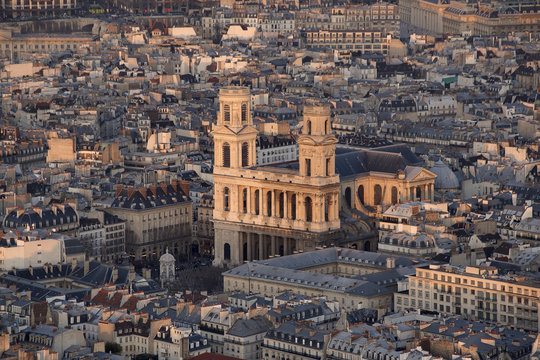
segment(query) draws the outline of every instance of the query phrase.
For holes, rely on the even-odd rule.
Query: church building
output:
[[[297,139],[299,149],[298,162],[265,166],[257,166],[256,143],[258,132],[253,125],[250,106],[251,102],[250,89],[243,87],[227,87],[220,90],[220,107],[216,124],[212,132],[214,139],[214,215],[215,249],[214,264],[231,266],[254,260],[260,260],[314,250],[321,247],[334,245],[358,247],[358,244],[344,244],[344,233],[340,216],[340,210],[348,213],[347,220],[380,213],[384,206],[394,203],[421,199],[430,200],[429,190],[436,176],[407,159],[399,148],[389,148],[381,151],[345,149],[336,158],[336,137],[332,134],[330,106],[319,102],[308,102],[304,105],[302,132]],[[375,244],[368,241],[359,245],[362,249],[375,250]],[[370,226],[364,225],[368,232]]]

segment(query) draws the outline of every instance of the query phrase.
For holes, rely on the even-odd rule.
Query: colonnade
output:
[[[290,255],[297,251],[303,251],[304,245],[304,240],[297,239],[283,236],[259,234],[255,233],[243,232],[240,235],[241,246],[238,248],[240,262],[266,259],[272,257]]]
[[[222,211],[235,212],[241,214],[250,214],[255,216],[266,217],[279,218],[287,220],[298,220],[310,222],[319,222],[332,221],[339,218],[339,192],[334,192],[321,194],[313,193],[306,193],[294,191],[248,186],[233,185],[229,186],[225,186],[221,192],[222,200]]]

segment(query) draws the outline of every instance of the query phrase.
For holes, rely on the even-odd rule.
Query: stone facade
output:
[[[338,212],[339,178],[335,171],[335,144],[337,140],[331,133],[329,106],[306,105],[304,112],[304,128],[299,140],[299,170],[274,167],[256,167],[256,140],[258,132],[253,126],[250,108],[250,89],[239,87],[231,87],[220,90],[220,110],[216,126],[213,131],[215,160],[214,175],[215,193],[214,197],[215,265],[235,265],[247,261],[312,250],[328,241],[341,228]]]

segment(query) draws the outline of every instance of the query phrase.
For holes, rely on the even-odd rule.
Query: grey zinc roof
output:
[[[267,320],[261,317],[257,317],[250,319],[241,319],[237,320],[231,328],[227,332],[228,335],[239,337],[247,337],[258,334],[262,333],[266,333],[273,325]]]

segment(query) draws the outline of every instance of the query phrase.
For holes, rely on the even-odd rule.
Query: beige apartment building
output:
[[[0,32],[0,56],[13,60],[25,57],[30,58],[32,54],[39,53],[46,53],[61,52],[70,50],[76,53],[87,48],[92,49],[98,44],[98,37],[90,34],[42,34],[38,33],[32,34],[18,34],[8,29],[2,29]]]
[[[538,33],[540,29],[540,13],[533,9],[529,10],[528,4],[519,4],[519,8],[514,4],[509,4],[493,2],[489,5],[471,5],[465,2],[438,0],[431,1],[427,0],[399,0],[399,13],[402,25],[410,33],[415,33],[427,34],[439,37],[446,35],[464,35],[483,36],[504,35],[515,32],[527,32]]]
[[[523,276],[513,275],[500,275],[495,267],[472,267],[460,268],[447,265],[430,265],[416,268],[416,274],[409,277],[409,290],[395,293],[394,302],[395,311],[412,308],[434,311],[448,315],[460,315],[466,318],[481,321],[500,324],[534,332],[538,332],[538,310],[540,287],[540,282],[527,279]]]
[[[189,191],[179,182],[173,180],[170,184],[164,183],[137,188],[118,185],[116,191],[116,196],[110,208],[106,208],[107,212],[125,221],[126,252],[132,259],[151,260],[156,260],[167,250],[176,257],[181,254],[187,254],[191,241],[191,235],[193,216],[193,204],[187,195]]]
[[[305,32],[305,45],[311,47],[340,50],[347,50],[369,54],[373,53],[388,54],[392,37],[382,32],[366,31],[342,30],[315,30]]]

